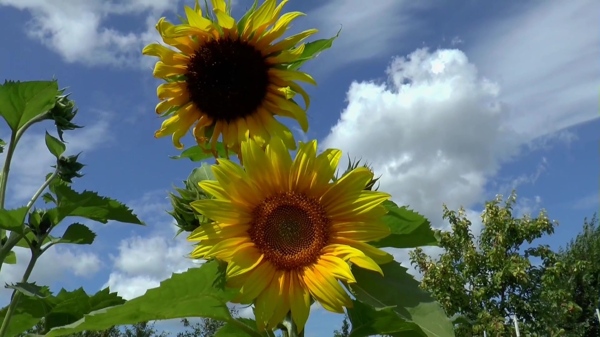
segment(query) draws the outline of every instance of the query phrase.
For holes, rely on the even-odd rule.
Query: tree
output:
[[[533,246],[531,242],[543,236],[552,234],[556,223],[550,221],[543,210],[535,219],[528,215],[518,218],[513,217],[513,207],[517,199],[514,191],[502,206],[502,196],[487,202],[481,216],[483,226],[478,237],[473,234],[470,221],[461,207],[458,212],[449,210],[444,204],[443,218],[449,220],[452,232],[442,232],[439,245],[445,251],[435,260],[418,248],[410,253],[411,262],[423,276],[421,287],[431,292],[449,316],[455,318],[455,332],[457,336],[482,336],[485,330],[488,336],[509,336],[514,334],[509,315],[516,315],[529,335],[556,336],[561,330],[553,324],[556,315],[564,315],[570,306],[568,293],[555,286],[569,270],[569,266],[559,263],[556,254],[546,245]]]
[[[350,326],[349,321],[347,315],[345,315],[343,320],[341,329],[339,330],[334,330],[334,337],[349,337],[350,331]]]
[[[185,318],[180,321],[186,329],[186,331],[177,333],[177,337],[213,337],[221,327],[225,325],[225,322],[208,318],[201,318],[199,323],[192,324]],[[237,317],[239,313],[236,308],[229,308],[230,312],[233,317]]]
[[[558,281],[565,287],[578,308],[562,320],[568,336],[587,337],[600,337],[600,325],[594,309],[600,308],[600,229],[595,213],[591,220],[585,219],[582,231],[578,234],[576,238],[570,241],[565,248],[559,251],[561,263],[575,267],[570,275]]]

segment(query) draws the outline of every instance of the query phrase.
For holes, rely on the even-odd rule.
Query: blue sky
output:
[[[297,139],[317,138],[322,147],[335,147],[368,161],[382,177],[381,189],[391,193],[396,202],[407,204],[429,217],[436,227],[445,228],[440,216],[442,202],[453,208],[463,205],[477,228],[482,202],[517,187],[520,213],[537,213],[542,207],[560,224],[553,236],[541,240],[555,248],[567,243],[581,228],[584,217],[590,217],[600,206],[598,111],[600,33],[593,29],[600,4],[592,0],[484,3],[477,1],[435,1],[381,0],[367,3],[360,0],[290,1],[285,11],[299,10],[309,14],[295,22],[290,33],[313,27],[321,29],[317,38],[333,36],[341,26],[344,30],[334,46],[303,68],[314,76],[319,86],[307,88],[312,97],[308,135],[297,134]],[[143,45],[160,40],[153,27],[161,15],[173,19],[189,1],[163,0],[84,1],[0,0],[0,79],[30,80],[58,78],[60,87],[68,87],[80,110],[76,122],[86,127],[66,134],[70,154],[82,151],[85,177],[74,182],[76,190],[90,189],[128,203],[149,226],[143,227],[115,223],[90,225],[99,236],[91,247],[57,247],[41,260],[31,279],[54,287],[72,289],[81,285],[91,292],[108,285],[126,298],[138,296],[170,275],[193,265],[185,256],[192,248],[182,237],[172,239],[175,232],[165,211],[169,209],[167,192],[186,178],[195,163],[168,159],[177,153],[169,139],[152,138],[161,121],[155,114],[157,80],[152,78],[153,58],[140,56]],[[38,126],[19,145],[9,184],[9,207],[25,203],[52,165],[51,155],[46,155],[42,132],[54,129],[50,123]],[[307,336],[326,336],[341,325],[341,318],[316,307],[307,327]],[[1,282],[19,279],[28,255],[20,250],[20,264],[2,268]],[[251,1],[234,0],[234,15],[238,17]],[[406,263],[407,252],[393,251],[397,259]],[[4,290],[0,296],[5,303],[10,294]],[[183,140],[188,147],[194,141],[189,136]],[[173,326],[164,322],[161,326],[168,330]]]

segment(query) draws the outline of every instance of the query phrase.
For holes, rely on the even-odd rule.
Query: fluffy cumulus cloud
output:
[[[511,107],[510,113],[517,131],[527,133],[533,138],[546,135],[599,117],[597,108],[600,67],[597,60],[600,53],[600,30],[588,28],[597,24],[597,14],[600,10],[600,2],[593,0],[535,2],[527,7],[522,7],[513,15],[488,22],[475,39],[467,52],[483,73],[497,80],[504,90],[502,97]]]
[[[419,49],[408,56],[394,59],[387,71],[388,83],[364,82],[353,82],[347,94],[348,103],[339,120],[325,140],[323,146],[341,148],[352,156],[358,156],[371,163],[377,174],[382,174],[381,183],[382,189],[392,193],[394,200],[401,204],[406,204],[423,213],[439,225],[442,204],[446,203],[450,207],[468,206],[481,199],[487,179],[496,173],[501,163],[517,153],[521,139],[513,130],[507,119],[506,107],[498,100],[499,88],[496,84],[478,76],[476,67],[469,62],[465,54],[458,50],[438,50],[431,53],[424,49]]]
[[[31,14],[31,18],[25,25],[26,33],[30,37],[38,40],[51,49],[58,53],[68,62],[78,62],[90,65],[145,66],[150,65],[141,58],[140,52],[144,44],[157,40],[157,35],[154,30],[154,26],[161,13],[177,7],[178,0],[137,0],[113,1],[91,0],[87,1],[73,0],[0,0],[0,6],[10,6],[20,10],[26,10]],[[136,19],[141,16],[146,18],[144,30],[138,31],[125,31],[109,26],[108,21],[127,14],[130,20]]]
[[[157,287],[161,281],[170,277],[172,273],[180,273],[191,267],[198,266],[200,262],[188,258],[192,245],[185,240],[185,234],[175,237],[176,229],[170,217],[166,212],[170,207],[163,191],[148,192],[137,200],[128,203],[137,214],[146,221],[149,227],[146,236],[134,235],[120,241],[117,254],[111,256],[112,268],[105,285],[118,292],[120,296],[129,299],[142,295],[147,289]]]

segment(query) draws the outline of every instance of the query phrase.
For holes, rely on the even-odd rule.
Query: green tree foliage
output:
[[[573,312],[561,319],[568,336],[587,337],[595,337],[600,336],[600,325],[594,309],[600,308],[600,228],[595,214],[591,220],[585,219],[582,231],[565,248],[559,251],[561,263],[574,267],[571,274],[558,281],[572,297],[577,307]]]
[[[346,317],[345,315],[340,330],[334,330],[334,337],[349,337],[350,333],[350,326],[347,315]]]
[[[420,247],[410,253],[411,261],[423,275],[421,287],[431,292],[449,316],[454,317],[456,336],[482,336],[485,330],[488,336],[511,336],[514,332],[509,317],[515,313],[522,325],[521,336],[554,336],[559,334],[559,328],[553,323],[557,315],[565,315],[576,307],[568,301],[568,292],[555,286],[569,273],[570,266],[558,262],[558,256],[548,246],[531,244],[536,239],[553,233],[556,223],[549,220],[544,210],[535,219],[529,216],[515,217],[513,211],[517,195],[513,192],[503,205],[501,196],[487,203],[481,215],[482,223],[481,233],[476,237],[463,209],[453,211],[444,206],[444,219],[449,219],[452,231],[441,233],[440,246],[445,250],[437,259],[427,256]]]

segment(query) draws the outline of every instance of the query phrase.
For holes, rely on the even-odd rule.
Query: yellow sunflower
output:
[[[215,198],[195,201],[190,204],[194,210],[212,219],[213,223],[201,226],[191,233],[188,240],[200,242],[190,255],[194,258],[215,258],[228,262],[226,274],[228,285],[240,289],[239,297],[234,301],[245,304],[254,303],[256,320],[260,329],[276,327],[290,311],[295,324],[302,330],[308,318],[311,297],[329,311],[342,313],[344,307],[352,307],[351,299],[339,282],[355,283],[349,264],[382,273],[379,265],[393,260],[391,255],[368,244],[388,236],[391,230],[382,222],[382,216],[388,211],[380,204],[390,198],[389,194],[364,189],[374,176],[366,167],[355,168],[333,183],[332,179],[341,156],[341,150],[329,149],[317,155],[317,141],[301,143],[293,161],[283,141],[274,137],[264,151],[257,142],[251,140],[241,143],[244,168],[229,160],[219,159],[219,164],[211,167],[217,181],[201,181],[200,187]]]
[[[161,18],[156,26],[165,44],[172,46],[176,51],[158,43],[150,44],[143,49],[142,54],[159,57],[153,72],[155,77],[164,79],[168,82],[157,87],[157,96],[161,101],[156,107],[156,112],[168,116],[154,137],[171,135],[176,148],[183,148],[180,140],[195,123],[193,133],[199,145],[211,145],[212,150],[220,137],[229,149],[238,150],[241,140],[252,138],[263,144],[273,136],[281,137],[288,148],[294,149],[296,145],[291,131],[273,117],[277,115],[296,119],[305,133],[309,127],[305,110],[292,100],[296,93],[301,93],[307,110],[310,96],[294,81],[301,81],[316,84],[311,76],[303,72],[287,69],[289,65],[301,59],[305,45],[299,43],[318,31],[310,29],[276,42],[285,32],[293,20],[305,14],[300,12],[280,13],[287,0],[277,5],[275,0],[267,0],[256,9],[256,4],[237,22],[229,15],[230,9],[224,0],[211,0],[215,17],[203,12],[197,2],[195,8],[185,7],[186,23],[174,25]]]

